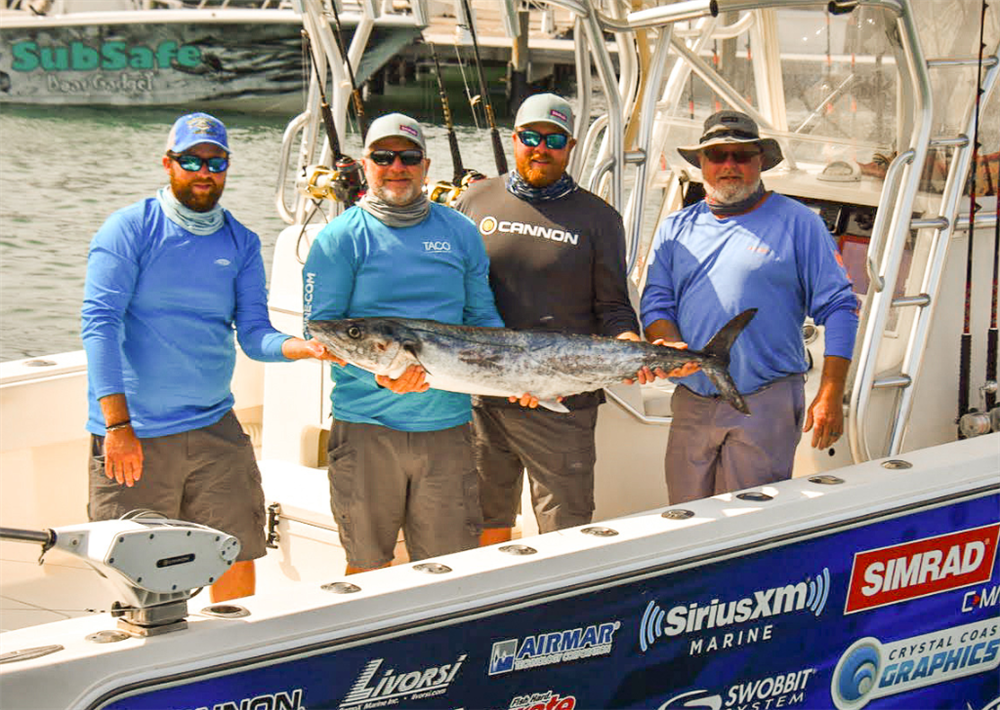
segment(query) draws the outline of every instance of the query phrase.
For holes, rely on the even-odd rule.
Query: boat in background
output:
[[[625,216],[631,285],[641,291],[653,228],[665,215],[696,199],[700,176],[672,148],[697,141],[704,117],[722,105],[745,110],[782,146],[786,161],[765,176],[766,186],[803,201],[827,222],[854,282],[863,315],[845,400],[846,440],[820,452],[802,442],[790,481],[669,507],[662,472],[673,385],[613,386],[598,418],[595,524],[538,536],[528,503],[513,542],[344,578],[336,524],[330,513],[324,448],[330,420],[329,371],[320,363],[260,364],[241,357],[233,384],[237,415],[259,448],[272,547],[258,565],[258,594],[156,623],[159,606],[114,609],[97,573],[120,557],[86,542],[77,527],[86,498],[86,364],[81,352],[0,364],[0,521],[8,528],[55,528],[61,543],[37,566],[38,547],[2,540],[2,625],[0,637],[0,690],[5,708],[380,708],[770,708],[905,709],[937,707],[1000,708],[1000,518],[1000,413],[981,335],[990,332],[997,189],[970,185],[974,136],[995,147],[1000,9],[954,0],[865,0],[817,4],[795,0],[698,0],[624,10],[620,3],[553,0],[546,5],[575,13],[578,150],[569,168],[581,184],[602,195]],[[320,130],[319,85],[325,86],[342,136],[350,86],[321,0],[302,0],[303,21],[321,55],[303,111],[288,124],[279,171],[278,211],[289,224],[275,246],[268,303],[274,325],[298,333],[303,312],[301,266],[313,237],[342,206],[317,200],[332,153]],[[823,356],[823,329],[808,322],[802,336],[815,366],[808,373],[807,398],[814,393]],[[159,569],[175,567],[178,586],[195,556],[182,546],[140,559]],[[620,73],[614,70],[604,35],[615,37]],[[354,38],[347,53],[353,66],[364,50]],[[967,363],[958,344],[966,331],[972,336]],[[958,430],[956,413],[963,389],[968,401]]]
[[[253,112],[290,114],[300,110],[303,102],[302,15],[295,2],[211,0],[187,5],[179,0],[15,0],[12,8],[0,9],[0,103],[55,105],[117,106],[196,105],[203,110],[230,109]],[[402,3],[397,10],[390,4],[386,13],[366,15],[358,5],[346,5],[341,14],[342,26],[348,36],[360,25],[370,43],[365,60],[357,65],[359,80],[363,80],[417,36],[426,22],[418,4]]]

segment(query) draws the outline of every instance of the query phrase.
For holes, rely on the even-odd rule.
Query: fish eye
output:
[[[361,328],[355,325],[351,325],[346,331],[348,336],[353,339],[359,339],[362,334]]]

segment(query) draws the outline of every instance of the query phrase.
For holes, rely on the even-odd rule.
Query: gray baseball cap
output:
[[[568,101],[557,95],[550,93],[532,95],[523,102],[517,112],[514,123],[516,127],[538,122],[548,123],[556,126],[572,137],[574,130],[574,118],[572,109]]]
[[[392,113],[380,117],[372,122],[365,137],[365,149],[369,148],[379,140],[390,137],[400,137],[412,141],[422,150],[426,152],[426,144],[422,128],[418,122],[412,118],[401,113]]]

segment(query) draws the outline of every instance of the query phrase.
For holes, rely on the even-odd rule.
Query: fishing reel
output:
[[[447,181],[439,181],[428,187],[428,196],[431,201],[451,207],[461,194],[472,184],[480,180],[486,179],[486,176],[475,170],[469,169],[464,172],[458,185]]]
[[[295,183],[298,191],[315,199],[330,199],[351,206],[356,202],[366,187],[363,173],[359,164],[349,156],[341,156],[336,161],[333,169],[322,165],[315,165],[306,167]]]

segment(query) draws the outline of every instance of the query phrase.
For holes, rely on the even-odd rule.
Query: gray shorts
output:
[[[262,557],[266,553],[264,527],[265,521],[264,496],[251,442],[233,412],[229,411],[216,423],[203,428],[166,436],[142,439],[143,466],[141,479],[131,489],[105,476],[104,437],[93,435],[89,469],[89,496],[88,513],[91,521],[114,519],[136,510],[150,510],[168,517],[209,526],[237,537],[242,545],[238,560],[244,561]]]
[[[541,533],[591,523],[594,507],[594,468],[596,460],[595,431],[597,416],[597,406],[574,410],[566,414],[540,409],[523,409],[500,406],[480,405],[473,407],[474,453],[479,476],[480,498],[485,528],[508,528],[514,525],[523,487],[523,471],[527,472],[536,519]]]
[[[372,570],[393,560],[398,533],[402,529],[411,562],[477,547],[481,528],[476,471],[472,460],[470,426],[466,424],[439,431],[405,432],[374,424],[334,421],[329,440],[329,474],[332,508],[349,566]]]
[[[783,378],[745,397],[752,414],[748,416],[739,413],[718,397],[702,397],[683,387],[676,388],[672,400],[673,416],[665,458],[665,472],[670,504],[676,504],[789,479],[792,474],[795,450],[800,439],[805,409],[803,377],[797,375]]]

